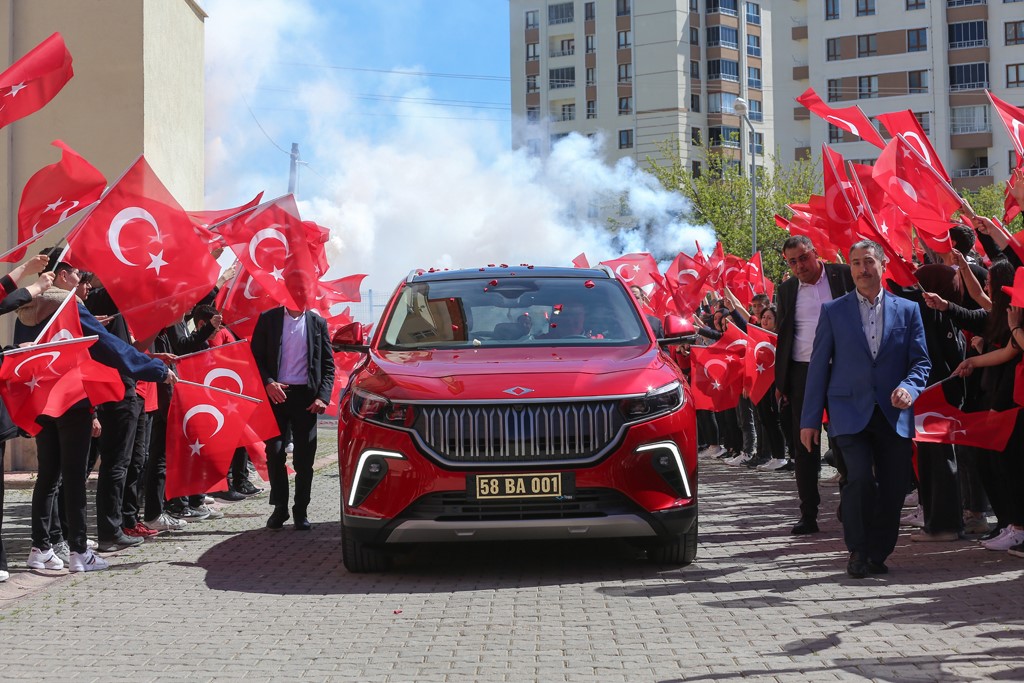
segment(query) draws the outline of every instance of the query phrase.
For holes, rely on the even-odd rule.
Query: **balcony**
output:
[[[734,41],[722,40],[713,40],[708,42],[707,46],[708,48],[715,47],[728,48],[726,49],[738,50],[738,43]]]
[[[746,23],[753,25],[761,25],[761,19],[760,15],[747,13],[746,16]]]
[[[964,83],[954,84],[950,84],[950,91],[954,92],[958,91],[977,90],[987,89],[989,86],[989,81],[980,81],[978,82]]]
[[[965,49],[979,47],[988,47],[988,39],[977,39],[975,40],[967,40],[952,42],[950,42],[949,47],[950,50]]]
[[[574,21],[574,16],[569,16],[567,17],[561,17],[551,18],[549,21],[549,25],[555,25],[571,23]]]
[[[550,116],[550,121],[555,122],[562,122],[573,121],[576,119],[575,112],[563,112],[558,114],[554,114]]]
[[[762,50],[760,46],[754,46],[748,45],[746,51],[748,56],[757,57],[762,57]]]
[[[991,132],[991,125],[987,123],[966,123],[962,124],[951,124],[951,135],[960,135],[982,133],[987,133]]]
[[[549,89],[560,89],[574,87],[576,83],[572,80],[557,79],[549,81]]]
[[[987,0],[947,0],[947,8],[962,7],[966,6],[983,5],[987,5]]]
[[[763,112],[759,112],[749,111],[748,114],[748,118],[752,121],[759,122],[763,122]]]
[[[980,168],[954,169],[951,177],[955,179],[981,177],[993,176],[992,167],[982,167]]]
[[[572,48],[552,50],[550,53],[550,57],[553,58],[567,56],[571,56],[575,54],[575,47],[570,47]]]
[[[748,87],[761,90],[762,86],[762,79],[748,78]]]

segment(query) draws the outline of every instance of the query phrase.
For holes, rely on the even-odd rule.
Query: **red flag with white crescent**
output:
[[[916,228],[939,236],[946,235],[954,223],[949,217],[963,206],[961,198],[949,185],[902,136],[896,135],[885,148],[874,165],[873,178],[909,218]]]
[[[745,356],[745,387],[752,403],[756,404],[760,402],[768,391],[773,388],[775,380],[775,370],[777,335],[754,325],[748,325],[747,334],[749,341],[749,347]]]
[[[18,213],[18,239],[19,243],[27,240],[86,208],[100,197],[106,185],[106,179],[102,173],[63,142],[55,139],[51,144],[62,151],[61,159],[57,163],[46,166],[35,173],[27,182],[22,193]]]
[[[72,58],[60,33],[55,32],[0,74],[0,128],[37,111],[53,99],[73,76]]]
[[[617,277],[629,286],[636,286],[644,288],[657,283],[660,275],[656,261],[650,253],[630,253],[618,258],[600,262],[601,264],[609,266],[615,273]]]
[[[988,411],[965,412],[951,405],[946,398],[942,384],[935,384],[922,392],[914,402],[915,442],[938,443],[971,446],[996,451],[1004,451],[1014,429],[1020,408],[1003,411]]]
[[[939,174],[948,182],[950,177],[917,118],[910,109],[901,111],[879,114],[877,117],[892,136],[902,135]]]
[[[885,148],[884,140],[868,118],[858,106],[854,106],[843,108],[834,108],[822,101],[813,88],[809,88],[795,100],[813,113],[829,123],[849,132],[880,148]]]
[[[742,358],[719,343],[706,347],[692,347],[690,355],[691,363],[691,382],[696,409],[718,411],[736,408],[743,388],[744,366]]]

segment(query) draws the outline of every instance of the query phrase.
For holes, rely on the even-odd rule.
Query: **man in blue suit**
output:
[[[826,399],[828,403],[832,439],[842,448],[847,470],[847,481],[841,492],[844,538],[850,554],[846,571],[853,578],[889,572],[884,562],[894,549],[898,537],[901,507],[911,478],[912,440],[914,435],[913,402],[925,387],[931,366],[919,306],[880,289],[886,261],[881,245],[865,239],[851,246],[849,262],[857,289],[822,306],[809,367],[799,436],[807,449],[817,440]]]

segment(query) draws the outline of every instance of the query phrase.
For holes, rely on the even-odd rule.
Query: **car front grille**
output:
[[[418,405],[414,429],[427,450],[444,462],[451,464],[488,465],[586,462],[600,456],[619,434],[623,423],[616,400],[554,403],[528,403],[489,405]]]

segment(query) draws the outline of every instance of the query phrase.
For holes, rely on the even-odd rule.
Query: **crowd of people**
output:
[[[919,286],[904,288],[885,276],[887,261],[882,246],[867,240],[854,244],[843,263],[824,263],[810,238],[796,234],[785,241],[781,254],[790,269],[772,301],[759,294],[746,309],[729,290],[707,300],[699,312],[699,344],[712,345],[733,324],[743,331],[753,324],[776,334],[775,388],[755,405],[744,395],[735,409],[697,412],[700,455],[765,472],[794,471],[800,515],[790,531],[798,535],[819,533],[819,475],[824,463],[834,463],[840,492],[839,516],[850,555],[846,571],[854,578],[889,572],[885,560],[894,549],[900,525],[917,528],[909,537],[913,542],[950,542],[973,539],[986,549],[1024,556],[1024,418],[1017,418],[1005,447],[994,450],[973,446],[915,441],[914,401],[925,388],[939,386],[946,404],[965,412],[1010,411],[1023,404],[1021,349],[1024,344],[1024,311],[1010,301],[1024,302],[1024,269],[1009,232],[993,220],[965,211],[964,223],[950,229],[951,253],[925,252],[925,261],[915,271]],[[1010,191],[1024,206],[1024,181]],[[827,431],[829,450],[821,455],[821,428]]]

